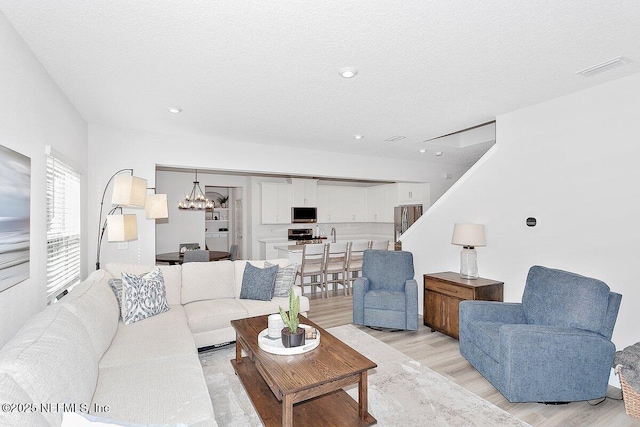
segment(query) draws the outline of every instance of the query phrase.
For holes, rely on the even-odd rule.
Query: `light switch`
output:
[[[128,248],[128,242],[118,242],[117,247],[118,250],[127,250]]]

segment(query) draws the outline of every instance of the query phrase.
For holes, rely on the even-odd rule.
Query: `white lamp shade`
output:
[[[481,246],[486,246],[486,242],[484,225],[474,224],[461,224],[455,223],[451,244],[472,247]]]
[[[168,218],[168,211],[167,194],[150,194],[146,196],[145,209],[147,219]]]
[[[134,214],[125,214],[121,215],[107,215],[107,222],[108,242],[120,242],[137,240],[137,216]]]
[[[115,175],[112,198],[112,204],[117,205],[131,207],[145,207],[147,180],[142,178],[124,174]]]

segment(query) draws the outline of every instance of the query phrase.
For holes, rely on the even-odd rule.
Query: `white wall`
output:
[[[30,278],[0,293],[0,347],[9,340],[29,317],[45,308],[46,304],[46,178],[45,145],[49,145],[78,167],[87,170],[87,125],[6,19],[0,12],[0,93],[0,112],[0,144],[31,158],[31,223]],[[83,197],[86,201],[86,179],[83,178]],[[88,228],[83,220],[82,232],[85,236]],[[86,218],[86,202],[83,202],[83,218]],[[83,264],[82,270],[85,277],[87,268]]]
[[[635,268],[640,259],[638,219],[640,215],[640,169],[637,162],[640,157],[640,74],[497,117],[497,145],[427,212],[416,226],[403,236],[403,248],[413,252],[417,278],[425,273],[459,269],[459,247],[450,244],[454,222],[485,223],[488,246],[477,249],[480,276],[505,281],[504,301],[521,301],[528,268],[536,264],[567,270],[603,280],[615,291],[624,295],[612,341],[619,349],[638,341],[637,308],[640,304],[640,288]],[[537,217],[538,225],[532,228],[525,226],[526,217]]]
[[[90,233],[89,248],[95,248],[96,242],[98,209],[105,184],[113,173],[122,168],[133,168],[136,176],[149,179],[149,187],[155,187],[155,165],[247,172],[252,173],[268,173],[379,180],[432,182],[443,179],[444,172],[456,173],[452,167],[429,166],[425,163],[352,155],[341,155],[319,151],[216,139],[200,135],[175,135],[136,130],[130,130],[91,124],[89,128],[89,205]],[[150,264],[154,263],[155,247],[155,223],[145,219],[142,210],[129,209],[127,213],[138,213],[138,241],[130,242],[128,250],[117,250],[117,245],[103,242],[101,262],[126,262]],[[95,249],[88,251],[89,265],[95,264]],[[252,230],[250,226],[245,229],[245,242],[251,242]],[[249,185],[244,200],[250,200],[253,196]],[[179,120],[180,116],[167,114],[167,120]],[[110,200],[110,188],[105,199]]]

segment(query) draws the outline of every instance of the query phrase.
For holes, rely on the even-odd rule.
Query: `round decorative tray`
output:
[[[305,345],[297,347],[287,348],[283,346],[281,338],[273,338],[268,336],[268,329],[263,329],[258,335],[258,344],[261,349],[270,353],[280,355],[293,355],[305,353],[314,349],[320,344],[320,332],[316,328],[317,336],[315,339],[305,339]],[[300,324],[299,327],[306,328],[310,328],[309,325]]]

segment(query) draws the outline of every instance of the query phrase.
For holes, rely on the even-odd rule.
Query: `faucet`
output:
[[[337,238],[336,234],[336,230],[335,227],[332,227],[331,231],[332,243],[336,243],[336,238]]]

